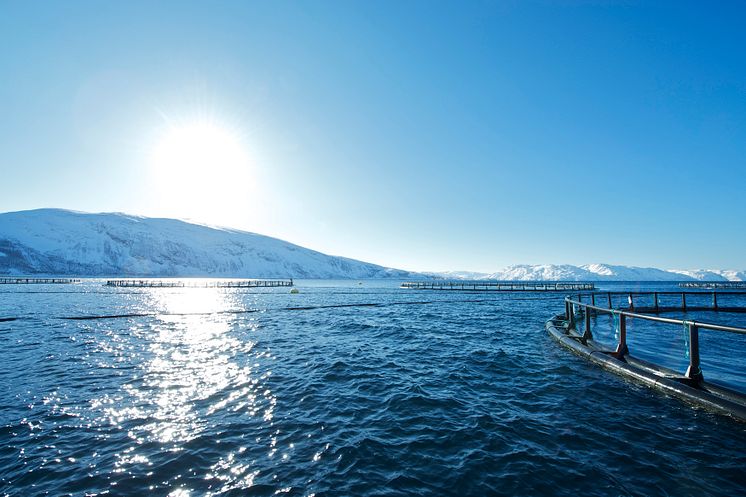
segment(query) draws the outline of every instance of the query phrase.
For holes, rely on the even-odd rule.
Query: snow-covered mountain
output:
[[[410,278],[412,273],[341,257],[330,256],[277,239],[243,231],[209,227],[172,219],[147,218],[117,213],[93,214],[57,209],[41,209],[0,214],[0,274],[31,274],[97,276],[194,276],[276,278]]]
[[[717,281],[746,281],[746,271],[724,270],[664,270],[656,268],[601,264],[587,264],[582,266],[566,265],[518,265],[510,266],[498,272],[482,276],[478,279],[504,280],[582,281],[681,281],[694,280]]]
[[[514,265],[492,274],[461,271],[422,274],[392,269],[347,258],[330,256],[277,239],[243,231],[205,226],[172,219],[147,218],[117,213],[92,214],[56,209],[40,209],[0,214],[0,275],[29,274],[93,276],[185,276],[295,278],[421,278],[570,281],[677,281],[695,280],[718,281],[746,281],[746,271],[710,269],[684,270],[668,270],[604,264],[568,265]]]
[[[704,281],[746,281],[746,270],[739,271],[735,270],[724,270],[712,269],[706,270],[702,269],[694,270],[682,270],[672,269],[671,272],[678,273],[682,275],[688,276],[694,279]]]
[[[488,273],[469,271],[443,271],[439,272],[428,272],[422,273],[423,277],[442,280],[476,280],[485,279],[488,275]]]

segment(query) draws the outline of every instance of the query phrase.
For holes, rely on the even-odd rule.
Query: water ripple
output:
[[[369,288],[337,283],[303,286],[296,296],[277,290],[249,292],[200,289],[117,292],[81,285],[81,291],[5,293],[0,306],[5,359],[0,365],[0,495],[98,495],[296,495],[300,496],[395,495],[738,495],[745,491],[746,433],[743,426],[621,380],[556,347],[543,330],[544,320],[562,309],[561,296],[427,294],[403,291],[392,285]],[[668,353],[680,345],[674,335],[653,353]],[[103,318],[107,319],[60,319],[56,316]]]

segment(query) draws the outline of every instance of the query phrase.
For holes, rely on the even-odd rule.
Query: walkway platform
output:
[[[107,280],[105,286],[129,288],[256,288],[279,287],[290,287],[294,286],[293,280],[259,280],[255,279],[239,280],[211,281],[193,281],[181,279],[120,279],[118,280]]]
[[[513,292],[556,292],[579,291],[592,291],[596,288],[593,283],[566,282],[527,282],[517,281],[513,282],[509,281],[420,281],[416,282],[405,282],[401,284],[401,288],[420,290],[467,291],[490,291]]]
[[[679,287],[683,288],[702,289],[746,289],[746,282],[742,281],[714,282],[708,282],[702,281],[700,282],[687,282],[679,283]]]
[[[78,279],[56,278],[0,278],[0,284],[69,284],[78,283],[81,281]]]

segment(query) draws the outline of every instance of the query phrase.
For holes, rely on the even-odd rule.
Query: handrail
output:
[[[65,278],[46,278],[24,277],[4,277],[0,279],[0,284],[69,284],[80,283],[81,279]]]
[[[693,288],[716,289],[729,289],[733,288],[740,289],[746,288],[746,281],[729,281],[725,282],[707,281],[698,281],[696,282],[685,282],[679,283],[679,287],[684,288]]]
[[[683,320],[671,318],[666,318],[637,313],[610,308],[605,308],[573,300],[568,297],[564,300],[572,304],[602,312],[611,314],[624,315],[631,318],[636,318],[665,323],[682,325],[689,324],[695,324],[700,328],[742,334],[746,334],[746,329],[743,328],[699,322],[692,320]]]
[[[661,296],[680,296],[681,300],[681,309],[686,312],[690,307],[693,310],[707,310],[739,312],[746,312],[746,307],[721,307],[718,303],[718,295],[725,296],[741,296],[746,295],[746,292],[730,291],[726,291],[720,292],[713,290],[711,291],[628,291],[584,292],[572,293],[578,297],[578,302],[582,303],[584,297],[589,298],[592,305],[596,305],[596,297],[605,296],[608,303],[607,308],[613,308],[612,296],[626,295],[629,303],[629,309],[635,309],[634,297],[645,296],[653,297],[654,300],[652,309],[647,309],[652,312],[660,312],[663,310],[673,310],[669,308],[661,308],[659,298]],[[703,297],[712,295],[712,305],[705,308],[694,306],[687,306],[687,296]]]
[[[291,277],[289,280],[277,279],[252,279],[217,281],[190,281],[187,279],[127,279],[107,280],[104,286],[117,287],[128,287],[139,288],[144,287],[151,288],[247,288],[270,287],[288,287],[295,286]]]
[[[565,298],[565,314],[568,324],[568,329],[575,328],[575,306],[584,309],[584,322],[585,328],[580,340],[584,345],[592,338],[590,310],[601,313],[619,316],[619,336],[616,349],[612,354],[621,360],[624,355],[629,354],[626,338],[626,319],[630,318],[685,326],[689,332],[688,348],[689,365],[685,374],[686,379],[697,384],[703,382],[703,375],[700,365],[699,338],[699,329],[704,329],[746,335],[746,328],[727,326],[682,319],[667,318],[616,309],[611,306],[610,292],[601,292],[609,294],[609,307],[601,307],[591,303],[582,302],[579,294],[578,300],[574,300],[569,296]],[[717,292],[713,292],[713,310],[717,310]],[[682,294],[682,310],[686,311],[686,299]],[[669,292],[675,294],[697,293],[701,295],[705,292]],[[658,308],[657,295],[663,292],[648,292],[656,295],[656,308]],[[619,292],[624,295],[630,292]]]
[[[427,280],[423,281],[406,281],[401,283],[401,288],[421,290],[485,290],[508,291],[591,291],[596,289],[594,283],[584,282],[529,281],[508,281],[486,280]]]
[[[690,295],[711,295],[714,291],[711,289],[703,289],[699,291],[688,291],[684,290],[674,291],[657,291],[653,290],[647,291],[604,291],[589,293],[582,293],[583,296],[598,295],[604,295],[608,294],[615,295],[651,295],[655,294],[660,295],[679,295],[683,294]],[[725,295],[746,295],[746,291],[721,291],[723,292],[716,292]]]

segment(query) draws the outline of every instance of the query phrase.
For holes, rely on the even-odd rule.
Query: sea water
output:
[[[298,295],[283,289],[114,289],[92,279],[76,286],[0,286],[0,495],[299,495],[308,496],[443,495],[743,495],[746,490],[746,426],[731,419],[701,410],[610,374],[559,347],[545,332],[544,321],[564,310],[563,295],[535,293],[473,293],[402,290],[396,282],[297,282]],[[720,338],[701,332],[704,374],[735,388],[743,387],[745,341],[739,335],[718,350]],[[663,357],[671,366],[686,367],[685,342],[680,329],[653,330],[636,323],[629,330],[631,352]],[[613,326],[598,318],[597,333],[613,341]],[[738,317],[719,315],[737,325]]]

